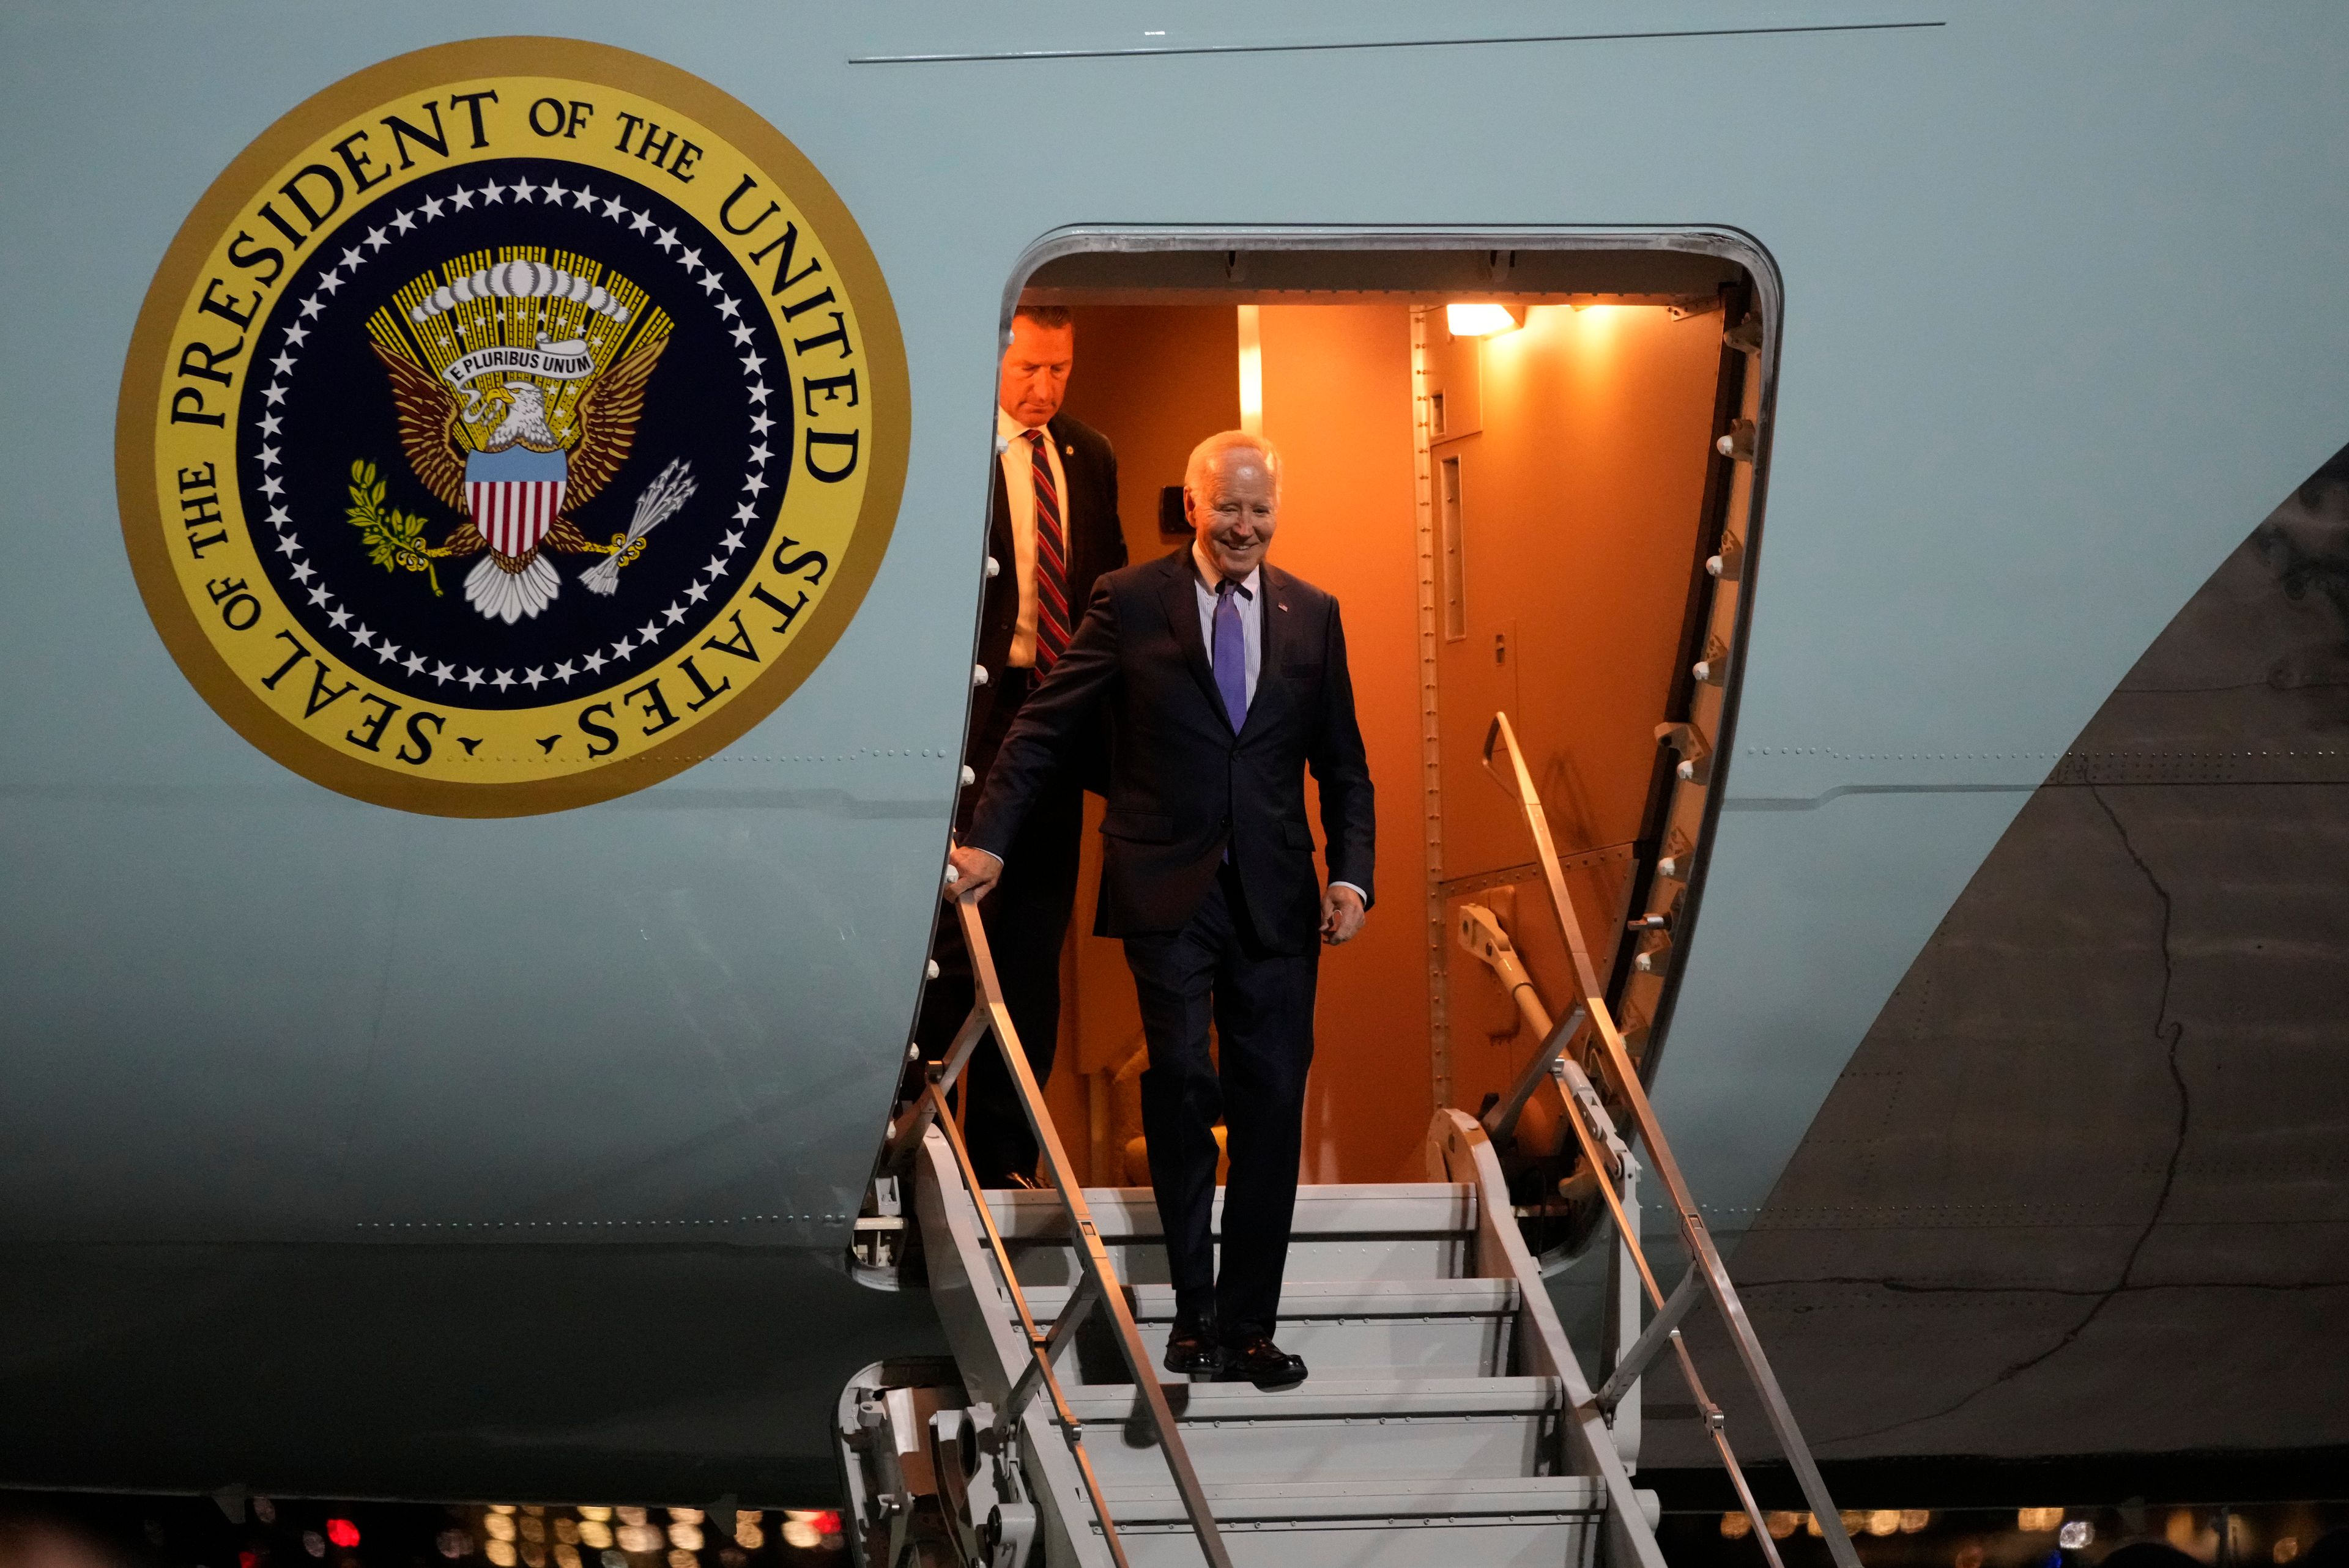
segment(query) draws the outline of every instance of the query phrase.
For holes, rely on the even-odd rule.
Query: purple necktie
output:
[[[1248,706],[1246,673],[1246,647],[1239,604],[1240,598],[1249,596],[1247,588],[1225,579],[1217,586],[1217,602],[1213,619],[1212,671],[1232,729],[1237,734],[1244,726]]]

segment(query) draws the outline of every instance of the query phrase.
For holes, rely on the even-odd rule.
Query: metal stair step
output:
[[[1311,1184],[1299,1188],[1289,1254],[1288,1272],[1301,1278],[1349,1281],[1447,1278],[1465,1274],[1474,1245],[1477,1202],[1473,1188],[1449,1182],[1372,1185]],[[1078,1272],[1065,1212],[1053,1192],[999,1189],[987,1193],[988,1203],[1024,1284],[1072,1284]],[[1137,1284],[1163,1284],[1169,1278],[1157,1210],[1148,1188],[1087,1189],[1095,1226],[1122,1280]],[[1219,1192],[1213,1222],[1220,1226],[1222,1200]]]
[[[1433,1233],[1299,1235],[1291,1242],[1288,1262],[1291,1272],[1333,1281],[1424,1281],[1457,1277],[1468,1272],[1473,1258],[1474,1236]],[[1062,1239],[1008,1241],[1006,1244],[1023,1285],[1030,1287],[1071,1284],[1080,1274],[1073,1247]],[[1155,1236],[1110,1243],[1105,1249],[1121,1282],[1136,1285],[1164,1284],[1170,1277],[1165,1250]]]
[[[1532,1413],[1557,1408],[1563,1396],[1558,1379],[1530,1377],[1475,1377],[1454,1378],[1376,1377],[1342,1379],[1315,1377],[1294,1388],[1266,1391],[1246,1383],[1173,1383],[1165,1386],[1170,1405],[1187,1432],[1192,1422],[1228,1419],[1288,1420],[1354,1416],[1399,1418],[1434,1414]],[[1089,1387],[1067,1391],[1072,1415],[1084,1423],[1122,1420],[1136,1410],[1140,1398],[1132,1385]]]
[[[1439,1522],[1511,1516],[1588,1516],[1603,1511],[1603,1491],[1591,1477],[1569,1476],[1475,1480],[1420,1476],[1294,1482],[1263,1481],[1210,1483],[1206,1488],[1209,1505],[1220,1527],[1361,1521]],[[1188,1522],[1172,1481],[1110,1485],[1104,1490],[1121,1530],[1168,1524],[1188,1532]]]
[[[1500,1374],[1507,1368],[1519,1289],[1509,1279],[1440,1279],[1292,1282],[1284,1288],[1277,1336],[1283,1347],[1304,1357],[1316,1375],[1369,1372],[1415,1377],[1473,1377]],[[1103,1326],[1089,1324],[1078,1343],[1064,1351],[1060,1364],[1084,1383],[1123,1384],[1129,1376]],[[1166,1284],[1142,1284],[1130,1291],[1139,1326],[1154,1364],[1163,1356],[1175,1311],[1174,1292]],[[1029,1289],[1029,1303],[1040,1324],[1060,1315],[1072,1292],[1057,1284]]]
[[[1556,1467],[1561,1387],[1550,1378],[1469,1377],[1454,1378],[1312,1379],[1299,1388],[1267,1393],[1246,1384],[1173,1384],[1166,1391],[1195,1468],[1206,1481],[1317,1484],[1340,1479],[1384,1478],[1416,1486],[1435,1477],[1490,1480],[1537,1479]],[[1083,1427],[1087,1451],[1105,1483],[1172,1484],[1151,1423],[1132,1385],[1070,1387],[1069,1408]]]
[[[1475,1191],[1464,1183],[1306,1184],[1298,1189],[1291,1234],[1296,1238],[1327,1235],[1464,1234],[1474,1231],[1476,1222]],[[1065,1240],[1067,1222],[1057,1195],[1049,1191],[990,1190],[986,1196],[996,1222],[1007,1240]],[[1163,1237],[1164,1231],[1150,1188],[1087,1188],[1084,1194],[1099,1233],[1106,1242]],[[1223,1198],[1219,1188],[1212,1224],[1220,1234]]]
[[[1545,1568],[1589,1560],[1603,1524],[1603,1491],[1582,1476],[1480,1480],[1426,1477],[1296,1482],[1208,1482],[1208,1501],[1235,1568],[1454,1568],[1472,1562],[1479,1568]],[[1107,1498],[1133,1568],[1189,1568],[1200,1555],[1171,1483],[1111,1485]]]
[[[1444,1278],[1414,1281],[1290,1281],[1283,1284],[1280,1320],[1301,1319],[1489,1315],[1515,1311],[1520,1301],[1514,1280],[1482,1278]],[[1132,1305],[1138,1323],[1171,1323],[1176,1312],[1175,1295],[1171,1284],[1142,1284],[1132,1288]],[[1028,1292],[1030,1307],[1040,1318],[1055,1316],[1064,1308],[1071,1291],[1066,1286],[1040,1286]]]

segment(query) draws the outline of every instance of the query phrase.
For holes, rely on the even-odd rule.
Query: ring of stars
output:
[[[533,692],[546,685],[562,686],[653,652],[664,633],[681,623],[719,586],[757,523],[761,495],[772,486],[764,470],[774,455],[767,439],[776,422],[766,410],[771,390],[763,380],[764,357],[752,347],[755,332],[740,318],[741,302],[725,293],[725,279],[669,228],[657,227],[648,212],[631,210],[623,197],[599,195],[587,186],[564,187],[555,180],[540,186],[520,177],[509,185],[492,181],[404,209],[345,250],[300,305],[297,318],[285,328],[282,350],[268,362],[273,371],[259,427],[264,442],[253,455],[262,472],[261,493],[270,504],[265,520],[276,532],[275,551],[289,559],[286,570],[330,625],[380,662],[441,686],[459,686],[470,694],[486,686],[502,694],[517,685]],[[649,616],[643,626],[577,658],[521,670],[463,666],[399,645],[342,608],[305,558],[280,476],[282,413],[312,326],[346,283],[355,281],[361,266],[392,242],[452,211],[534,201],[595,214],[652,240],[714,304],[740,355],[755,444],[748,449],[740,500],[709,561],[677,599]]]

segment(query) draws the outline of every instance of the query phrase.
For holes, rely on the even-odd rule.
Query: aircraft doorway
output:
[[[1071,309],[1077,347],[1064,409],[1108,437],[1118,457],[1121,531],[1135,562],[1187,546],[1177,490],[1191,446],[1216,429],[1258,429],[1283,457],[1280,524],[1271,558],[1340,599],[1361,726],[1378,792],[1378,903],[1361,938],[1323,956],[1302,1173],[1308,1182],[1417,1180],[1430,1113],[1446,1104],[1475,1113],[1504,1092],[1539,1047],[1506,991],[1455,938],[1463,905],[1490,909],[1553,1004],[1573,995],[1573,979],[1518,806],[1485,776],[1482,753],[1495,712],[1509,713],[1556,836],[1588,946],[1635,1047],[1668,1009],[1672,940],[1686,942],[1691,869],[1705,836],[1712,750],[1727,717],[1723,676],[1738,638],[1738,583],[1752,527],[1752,425],[1764,405],[1754,275],[1723,255],[1662,250],[1470,251],[1431,252],[1083,251],[1048,261],[1028,278],[1021,300]],[[1088,1183],[1145,1183],[1138,1099],[1143,1031],[1119,943],[1091,935],[1102,802],[1088,796],[1084,855],[1068,949],[1050,1110]],[[1564,1130],[1537,1095],[1518,1142],[1556,1150]]]

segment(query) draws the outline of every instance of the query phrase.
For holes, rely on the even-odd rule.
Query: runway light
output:
[[[1524,325],[1525,314],[1523,308],[1494,303],[1453,303],[1446,305],[1447,328],[1453,337],[1484,337],[1516,330]]]
[[[1931,1522],[1931,1515],[1929,1510],[1915,1509],[1900,1511],[1900,1527],[1901,1533],[1916,1533],[1928,1528]]]
[[[357,1547],[361,1540],[360,1532],[352,1522],[347,1519],[336,1518],[328,1520],[326,1532],[328,1540],[336,1547],[347,1549]]]
[[[745,1520],[739,1522],[734,1536],[736,1544],[746,1551],[758,1551],[765,1545],[765,1532],[760,1524],[750,1520]]]
[[[302,1542],[305,1552],[313,1558],[323,1558],[326,1549],[326,1543],[323,1536],[314,1531],[303,1532]]]
[[[2017,1511],[2017,1529],[2023,1532],[2045,1532],[2058,1530],[2063,1521],[2063,1510],[2059,1508],[2027,1508]]]
[[[823,1532],[805,1520],[790,1519],[782,1525],[781,1533],[785,1544],[799,1549],[809,1549],[820,1544]]]
[[[704,1545],[704,1534],[698,1523],[678,1522],[670,1525],[667,1532],[670,1543],[689,1553],[700,1551]]]
[[[1724,1539],[1736,1540],[1746,1538],[1751,1533],[1752,1526],[1750,1519],[1742,1511],[1729,1511],[1723,1514],[1720,1525],[1720,1533]]]
[[[2286,1536],[2276,1540],[2271,1552],[2272,1561],[2279,1564],[2290,1563],[2300,1555],[2301,1543],[2297,1537]]]
[[[1889,1510],[1875,1510],[1868,1513],[1866,1524],[1867,1534],[1876,1537],[1889,1537],[1898,1532],[1900,1525],[1899,1511]]]
[[[581,1505],[576,1511],[581,1520],[595,1522],[609,1522],[614,1516],[614,1511],[611,1507]]]
[[[512,1543],[510,1540],[493,1539],[485,1543],[484,1554],[488,1561],[497,1568],[513,1568],[518,1560],[518,1555]]]
[[[2066,1550],[2079,1550],[2091,1544],[2095,1538],[2093,1524],[2087,1520],[2074,1520],[2063,1522],[2058,1531],[2058,1546]]]
[[[619,1547],[625,1551],[641,1553],[658,1551],[664,1543],[661,1531],[647,1523],[631,1523],[623,1525],[615,1532]]]
[[[1764,1521],[1768,1532],[1773,1539],[1783,1540],[1792,1536],[1801,1526],[1806,1516],[1795,1512],[1783,1511],[1767,1513]]]
[[[493,1540],[511,1542],[516,1537],[516,1524],[514,1519],[507,1514],[493,1512],[485,1516],[482,1522],[485,1534]]]
[[[593,1548],[601,1549],[611,1547],[613,1539],[610,1527],[600,1521],[592,1519],[583,1522],[579,1527],[579,1535],[581,1542]]]

